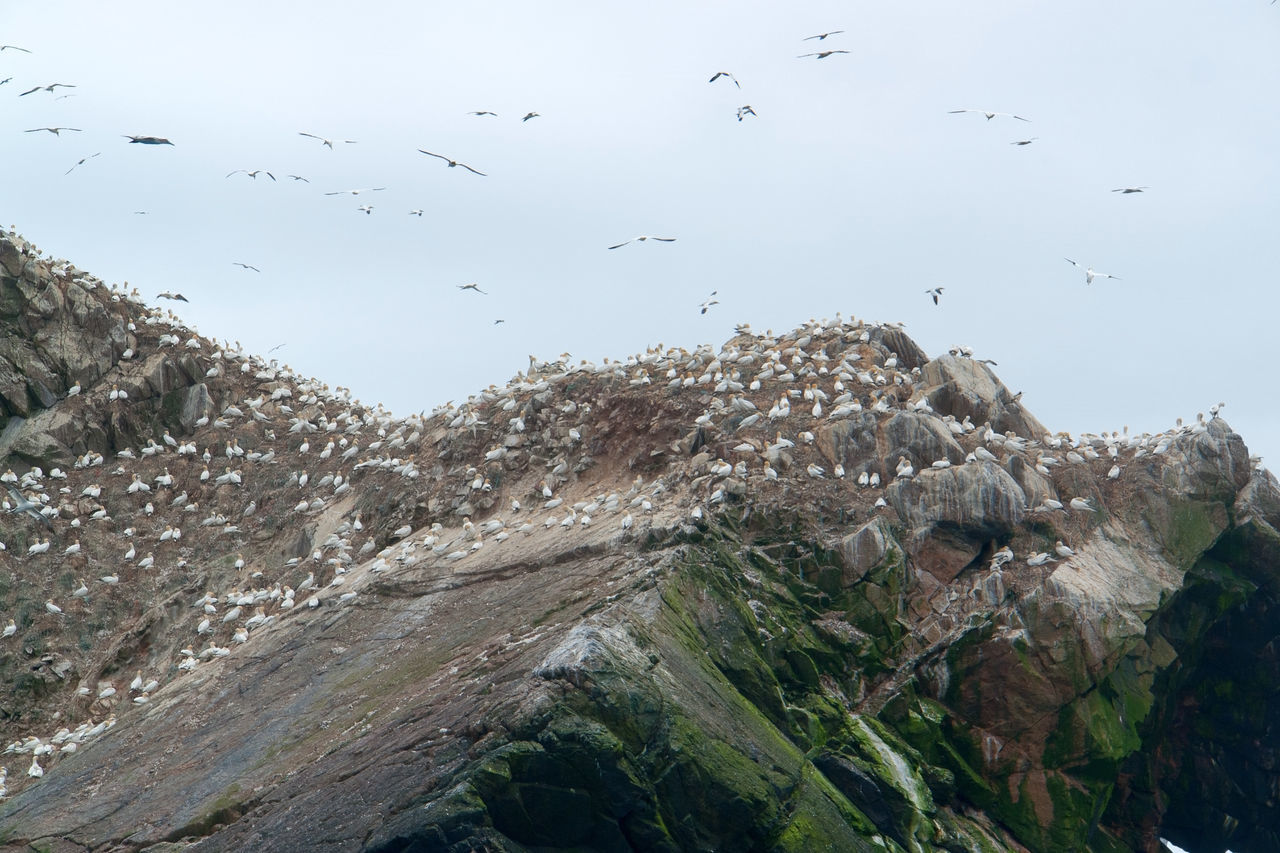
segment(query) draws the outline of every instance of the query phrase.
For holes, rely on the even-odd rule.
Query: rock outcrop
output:
[[[544,363],[457,406],[402,420],[200,334],[10,235],[0,236],[0,444],[15,487],[44,512],[3,516],[0,661],[3,756],[0,850],[804,850],[1158,850],[1162,835],[1190,849],[1280,849],[1276,789],[1280,608],[1280,488],[1220,418],[1145,436],[1050,434],[984,365],[961,355],[930,360],[899,328],[835,319],[771,338],[744,330],[721,349],[653,350],[605,365]]]

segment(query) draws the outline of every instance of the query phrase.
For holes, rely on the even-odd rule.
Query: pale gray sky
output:
[[[835,313],[898,322],[932,355],[958,343],[973,346],[1050,429],[1158,431],[1217,402],[1253,451],[1280,461],[1280,404],[1268,388],[1276,336],[1280,152],[1280,8],[1263,0],[1040,3],[615,3],[435,2],[182,3],[34,0],[0,8],[0,42],[31,49],[0,54],[0,158],[5,162],[5,218],[39,246],[111,281],[128,281],[150,299],[170,288],[192,299],[177,311],[202,332],[275,354],[298,370],[408,414],[504,381],[537,356],[622,357],[652,344],[722,343],[738,321],[777,331]],[[1089,285],[1065,256],[1121,277]],[[1018,113],[1032,122],[947,113],[962,107]],[[483,178],[416,152],[440,152],[487,173]],[[128,144],[122,134],[167,136],[175,147]],[[329,150],[299,131],[359,142]],[[605,249],[641,233],[679,238]],[[380,185],[385,192],[326,197],[323,192]],[[233,169],[269,169],[279,180],[231,176]],[[816,49],[850,50],[821,60],[795,58]],[[697,305],[714,289],[721,303],[700,316]],[[84,132],[24,133],[29,128],[62,125]],[[59,81],[77,88],[17,95]],[[735,109],[749,103],[758,115],[737,122]],[[1125,196],[1111,189],[1140,184],[1149,191]],[[708,78],[732,71],[742,88]],[[945,287],[937,308],[923,291]],[[489,296],[457,290],[474,280]],[[843,29],[821,43],[804,36]]]

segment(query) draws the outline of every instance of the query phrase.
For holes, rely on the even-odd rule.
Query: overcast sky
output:
[[[1160,430],[1225,400],[1225,415],[1254,451],[1280,463],[1280,397],[1270,390],[1277,334],[1280,178],[1280,7],[1262,0],[1145,2],[651,3],[406,2],[210,3],[9,1],[0,6],[0,42],[32,51],[0,51],[3,218],[40,247],[110,281],[189,296],[178,312],[205,334],[273,354],[297,369],[403,414],[460,399],[527,366],[527,355],[622,358],[649,345],[721,344],[739,321],[778,331],[834,314],[898,322],[932,355],[962,343],[999,362],[998,374],[1051,430]],[[1089,284],[1064,257],[1120,277]],[[965,107],[1019,114],[1031,122],[948,113]],[[166,136],[174,147],[129,144],[122,134]],[[487,173],[483,178],[417,152],[438,152]],[[642,233],[678,239],[606,249]],[[330,149],[299,132],[357,141]],[[82,128],[80,133],[23,132],[46,125]],[[384,191],[329,197],[324,192],[386,186]],[[823,59],[796,57],[816,50],[849,50]],[[936,308],[924,290],[945,288]],[[713,289],[720,304],[697,310]],[[55,82],[72,87],[19,94]],[[252,180],[234,169],[271,171]],[[475,281],[488,295],[457,289]]]

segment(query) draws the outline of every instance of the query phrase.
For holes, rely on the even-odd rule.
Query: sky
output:
[[[0,43],[26,48],[1,50],[0,151],[4,175],[0,218],[52,255],[153,298],[166,289],[188,297],[176,310],[203,334],[275,356],[296,370],[408,415],[504,382],[536,357],[624,358],[651,345],[720,345],[741,322],[777,332],[835,314],[898,323],[932,356],[960,343],[997,362],[996,372],[1050,430],[1158,432],[1217,403],[1253,452],[1280,461],[1280,395],[1268,393],[1280,303],[1280,157],[1280,7],[1264,0],[1081,2],[716,3],[412,2],[204,3],[11,0],[0,6]],[[1066,257],[1115,276],[1090,284]],[[124,134],[167,137],[173,146],[130,144]],[[677,238],[610,249],[637,234]],[[418,152],[439,153],[486,173],[480,176]],[[1015,113],[990,120],[962,108]],[[337,139],[331,149],[301,132]],[[324,193],[378,187],[357,196]],[[822,59],[799,54],[847,49]],[[944,288],[936,307],[925,290]]]

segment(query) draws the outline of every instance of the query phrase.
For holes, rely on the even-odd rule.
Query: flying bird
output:
[[[830,50],[800,55],[796,58],[804,58],[812,56],[820,60],[828,57],[834,54],[847,54],[851,52],[847,50]]]
[[[299,132],[300,135],[321,141],[323,145],[333,150],[333,144],[335,141],[339,141],[345,144],[356,144],[356,140],[338,140],[328,139],[321,136],[303,132]]]
[[[737,119],[740,123],[746,115],[758,116],[750,105],[745,105],[737,109]]]
[[[228,178],[238,173],[243,173],[256,180],[257,174],[266,174],[274,183],[276,180],[274,175],[268,171],[258,169],[250,171],[242,169],[239,169],[225,175]]]
[[[1028,145],[1037,140],[1039,137],[1033,137],[1028,139],[1016,141],[1009,143],[1012,145],[1019,146],[1023,146]]]
[[[939,305],[939,299],[944,289],[943,287],[937,287],[925,291],[926,294],[931,296],[935,305]]]
[[[494,321],[493,325],[496,325],[505,323],[505,319],[498,319]]]
[[[26,53],[30,54],[32,52],[27,49],[12,45],[0,45],[0,52],[10,49],[17,50]]]
[[[481,294],[487,295],[487,292],[480,289],[477,283],[471,283],[463,285],[458,285],[457,288],[463,290],[471,290]]]
[[[536,112],[529,112],[522,118],[522,122],[526,122],[531,119],[536,117],[540,117],[540,114]]]
[[[801,39],[804,40],[824,40],[829,36],[846,32],[842,30],[837,30],[823,33]]]
[[[261,273],[260,269],[254,266],[246,264],[242,262],[232,262],[233,264],[242,268],[246,270],[250,270]]]
[[[984,115],[988,121],[997,116],[1004,116],[1027,122],[1031,120],[1013,114],[975,109],[960,109],[948,111],[950,114],[971,113],[978,113]]]
[[[47,131],[59,136],[61,131],[83,132],[80,128],[64,127],[58,126],[60,127],[45,127],[26,130],[27,133],[43,131]]]
[[[640,241],[652,240],[664,242],[674,242],[677,238],[669,238],[644,235],[643,236],[639,236],[615,245],[608,247],[609,250],[619,248],[633,242]]]
[[[1086,283],[1091,285],[1095,278],[1106,278],[1120,280],[1120,277],[1105,273],[1097,272],[1091,267],[1087,268],[1071,259],[1065,258],[1068,262],[1081,269],[1085,269],[1086,277]]]
[[[367,204],[358,207],[357,210],[363,212],[367,215],[371,214],[374,206]]]
[[[25,497],[19,490],[10,483],[6,483],[6,488],[15,503],[7,509],[9,514],[25,514],[39,521],[47,527],[52,528],[52,524],[46,516],[40,511],[41,505],[34,502]]]
[[[328,192],[324,193],[326,196],[341,195],[346,194],[357,195],[363,192],[381,191],[387,189],[384,187],[379,187],[377,188],[363,188],[339,191]]]
[[[157,294],[157,298],[163,298],[178,301],[186,302],[190,303],[188,299],[180,293],[174,293],[167,291]]]
[[[445,161],[450,168],[460,166],[480,176],[485,176],[485,174],[465,164],[447,157],[427,151],[418,148],[419,152]]]
[[[1118,192],[1124,194],[1141,193],[1150,187],[1144,186],[1139,187],[1126,187],[1114,189],[1111,192]]]
[[[65,174],[70,174],[70,172],[75,170],[79,165],[83,165],[87,160],[99,156],[101,152],[99,152],[84,158],[80,159],[77,163],[70,168]]]
[[[296,181],[311,182],[306,177],[291,174],[286,176]]]
[[[20,97],[28,95],[38,91],[44,91],[53,92],[55,88],[63,87],[66,88],[75,88],[76,84],[69,84],[55,83],[45,86],[37,86],[22,93],[18,96]]]
[[[740,85],[735,76],[731,73],[721,71],[714,74],[712,78],[710,78],[709,82],[713,83],[721,77],[726,77],[732,81],[736,87],[740,88]]]
[[[6,78],[2,80],[0,80],[0,85],[4,85],[12,81],[13,77],[12,76]]]
[[[707,298],[700,305],[700,313],[705,315],[710,307],[720,303],[714,298],[717,294],[717,291],[713,290]]]
[[[422,218],[424,211],[423,209],[416,209],[409,211],[409,215],[416,215]]]
[[[478,111],[471,111],[466,114],[477,116],[491,116],[498,117],[498,114],[495,112],[484,110]]]
[[[130,140],[130,144],[159,145],[175,145],[171,141],[165,138],[150,136],[143,136],[123,135]]]

